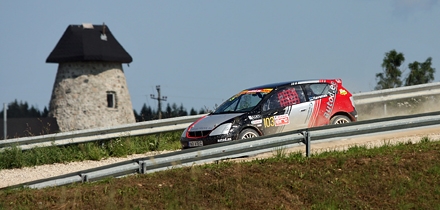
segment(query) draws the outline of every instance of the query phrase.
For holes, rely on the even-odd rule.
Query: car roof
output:
[[[313,83],[317,83],[324,80],[313,79],[315,80],[301,80],[291,81],[275,83],[268,84],[257,86],[250,88],[248,88],[248,90],[255,89],[275,88],[282,86],[289,85],[291,85],[292,83],[301,84]]]

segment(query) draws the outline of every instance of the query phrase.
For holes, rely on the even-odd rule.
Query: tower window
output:
[[[107,94],[107,107],[110,108],[114,108],[118,107],[116,105],[116,93],[112,91],[108,91]]]

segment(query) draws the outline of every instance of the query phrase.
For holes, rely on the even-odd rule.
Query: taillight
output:
[[[352,104],[353,107],[355,107],[355,105],[354,101],[353,96],[350,96],[350,100]]]

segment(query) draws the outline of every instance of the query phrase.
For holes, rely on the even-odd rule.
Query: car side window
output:
[[[316,83],[314,84],[308,84],[304,85],[304,88],[308,99],[310,100],[314,100],[328,96],[329,86],[329,84],[325,83]]]
[[[244,110],[249,111],[249,108],[251,108],[251,109],[257,105],[260,101],[262,96],[260,93],[260,95],[256,94],[246,94],[242,96],[239,104],[237,110]]]
[[[268,99],[263,105],[262,111],[272,110],[275,109],[282,108],[293,105],[301,103],[306,101],[306,99],[303,91],[300,86],[291,86],[289,87],[283,88],[275,91]]]

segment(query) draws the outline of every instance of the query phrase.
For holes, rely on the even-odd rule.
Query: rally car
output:
[[[244,90],[233,96],[220,105],[215,111],[197,120],[184,130],[181,137],[181,144],[183,149],[187,148],[196,147],[240,139],[245,139],[250,138],[283,132],[331,124],[339,124],[352,122],[357,120],[357,114],[351,93],[347,89],[343,87],[341,79],[324,79],[320,80],[310,80],[294,81],[263,85]]]

